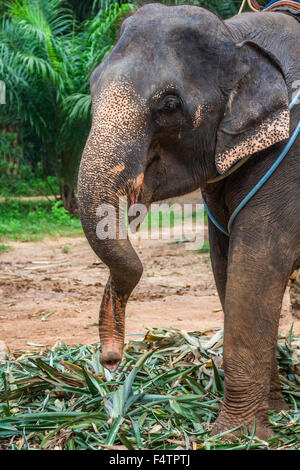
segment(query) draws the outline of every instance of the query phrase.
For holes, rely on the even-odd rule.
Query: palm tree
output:
[[[99,10],[93,19],[78,25],[71,10],[63,6],[63,0],[12,0],[0,25],[0,79],[5,80],[7,91],[7,103],[4,107],[4,119],[12,125],[17,125],[35,145],[35,151],[40,152],[40,159],[51,165],[57,176],[62,200],[66,209],[76,213],[75,187],[78,164],[90,125],[91,113],[91,101],[89,92],[88,79],[91,72],[109,52],[115,40],[116,26],[122,16],[132,10],[133,5],[113,3],[104,10]]]
[[[70,0],[72,11],[65,0],[10,0],[3,12],[0,22],[0,80],[5,80],[7,92],[7,105],[1,105],[2,119],[6,127],[18,129],[25,148],[34,154],[33,162],[42,161],[44,166],[56,174],[64,207],[72,212],[76,212],[76,185],[78,164],[90,126],[91,118],[91,101],[88,82],[90,73],[109,53],[115,40],[117,26],[124,15],[130,13],[141,1],[135,0],[135,5],[114,0],[90,0],[83,3],[76,0]],[[201,0],[191,0],[196,4],[201,4],[215,11],[222,17],[231,16],[239,10],[240,0]],[[184,3],[184,0],[170,0],[174,4]],[[92,17],[79,23],[77,18],[87,17]]]

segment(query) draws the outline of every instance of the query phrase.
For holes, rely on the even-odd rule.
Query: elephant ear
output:
[[[284,77],[279,66],[272,57],[264,51],[258,49],[258,46],[248,43],[246,54],[250,67],[245,75],[237,81],[229,96],[224,116],[218,129],[215,159],[217,169],[220,174],[224,174],[236,163],[272,146],[276,143],[289,138],[290,128],[290,118],[288,92]]]

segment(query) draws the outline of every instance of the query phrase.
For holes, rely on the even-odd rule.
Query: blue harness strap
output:
[[[203,197],[202,196],[204,206],[211,221],[219,230],[229,237],[232,225],[235,219],[239,213],[249,201],[260,189],[269,179],[278,167],[288,153],[300,133],[300,120],[289,141],[277,159],[268,171],[264,176],[255,186],[241,202],[236,208],[233,212],[229,220],[228,225],[228,231],[221,225],[218,222],[209,209]],[[289,105],[291,111],[300,98],[300,91]]]
[[[255,12],[277,12],[286,14],[291,16],[299,22],[300,22],[300,0],[272,0],[264,6],[260,6],[256,0],[246,0],[251,10]],[[245,1],[244,1],[239,12],[241,13],[245,5]]]
[[[264,8],[263,6],[262,11],[263,11],[267,9],[272,5],[277,4],[275,3],[280,3],[281,5],[282,1],[280,0],[271,0]],[[300,0],[292,0],[294,4],[300,3]],[[287,1],[287,2],[284,3],[291,3]]]
[[[300,22],[300,0],[273,0],[268,3],[268,4],[261,8],[262,13],[263,12],[267,11],[268,12],[277,12],[286,14],[293,17],[295,19],[299,22]]]

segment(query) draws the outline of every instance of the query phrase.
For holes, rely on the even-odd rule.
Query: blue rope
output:
[[[296,95],[292,102],[290,103],[289,108],[291,111],[293,108],[297,103],[300,98],[300,90]]]
[[[263,10],[275,3],[279,1],[280,0],[273,0],[269,2],[263,9]]]
[[[203,202],[208,215],[213,224],[223,233],[229,237],[232,225],[235,219],[238,214],[255,194],[256,194],[275,171],[283,160],[291,148],[300,133],[300,120],[294,132],[286,146],[272,166],[265,175],[255,186],[249,193],[241,202],[234,211],[231,216],[228,223],[228,230],[221,226],[212,214],[203,197]],[[300,91],[289,105],[289,109],[292,110],[295,105],[300,98]]]
[[[296,139],[300,132],[300,120],[298,125],[291,138],[289,142],[283,151],[280,156],[268,171],[266,174],[259,182],[242,201],[237,207],[232,214],[229,220],[228,227],[228,232],[230,233],[232,225],[237,215],[249,201],[259,190],[264,184],[271,176],[280,164],[287,154],[294,143]]]
[[[273,0],[269,2],[262,10],[262,11],[269,7],[270,6],[274,4],[279,2],[281,0]],[[300,3],[300,0],[292,0],[295,2]]]
[[[208,215],[210,219],[217,228],[226,235],[229,236],[229,234],[218,222],[213,215],[209,209],[203,196],[202,197],[203,203]]]

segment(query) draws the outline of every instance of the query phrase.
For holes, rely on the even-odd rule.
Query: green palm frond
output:
[[[87,65],[90,72],[105,59],[110,52],[115,42],[116,34],[119,24],[124,17],[133,11],[136,7],[133,3],[129,3],[120,5],[118,3],[114,3],[105,10],[100,10],[91,22],[89,22],[89,30],[88,45],[89,52],[88,63]]]
[[[19,25],[30,29],[41,38],[53,36],[58,36],[62,34],[66,34],[68,30],[72,30],[73,20],[73,16],[71,10],[61,5],[65,2],[61,0],[49,0],[46,2],[42,0],[10,0],[8,13]]]
[[[91,120],[91,94],[74,93],[74,94],[67,97],[63,102],[63,108],[66,113],[68,125],[75,119]]]
[[[188,3],[184,0],[161,0],[161,2],[173,5],[177,5],[189,3],[195,5],[202,6],[209,9],[217,14],[221,17],[225,19],[237,14],[241,5],[241,0],[190,0]]]
[[[89,75],[109,54],[115,43],[118,28],[122,20],[141,4],[140,0],[135,0],[131,3],[121,0],[89,0],[85,2],[75,0],[8,0],[0,23],[0,80],[5,80],[7,104],[1,106],[2,118],[10,124],[17,123],[28,140],[28,144],[33,146],[40,159],[44,159],[55,171],[59,179],[61,188],[68,186],[73,191],[81,152],[91,123],[91,101],[89,89]],[[236,14],[240,5],[240,0],[201,0],[190,0],[197,5],[202,5],[214,11],[224,18]],[[182,4],[185,0],[165,0],[169,4]],[[79,25],[79,18],[84,18]]]

